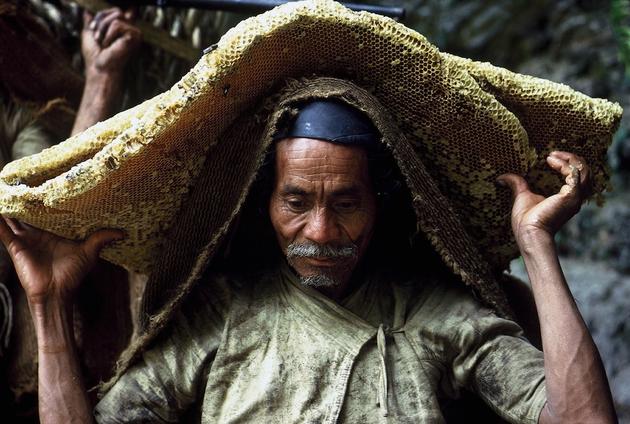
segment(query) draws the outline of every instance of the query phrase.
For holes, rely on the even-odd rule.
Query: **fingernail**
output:
[[[95,20],[92,20],[89,25],[89,29],[93,31],[96,27],[96,23]]]
[[[501,186],[502,187],[506,187],[506,182],[502,179],[496,179],[495,181],[497,185]]]

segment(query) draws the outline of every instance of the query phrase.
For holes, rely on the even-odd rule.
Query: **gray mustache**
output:
[[[356,245],[352,244],[341,246],[322,245],[315,243],[310,243],[292,243],[287,246],[287,258],[304,257],[318,258],[335,259],[352,259],[357,257],[358,249]]]

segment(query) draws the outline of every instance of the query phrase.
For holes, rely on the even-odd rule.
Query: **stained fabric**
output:
[[[456,398],[464,388],[473,391],[508,422],[536,423],[546,399],[542,353],[528,343],[515,323],[498,317],[475,301],[463,288],[437,281],[393,281],[384,274],[369,274],[364,284],[338,304],[310,288],[301,285],[288,266],[267,272],[243,276],[214,275],[196,289],[157,344],[147,351],[98,404],[95,415],[98,422],[177,422],[192,409],[204,423],[244,422],[321,423],[444,422],[440,406],[447,398]]]

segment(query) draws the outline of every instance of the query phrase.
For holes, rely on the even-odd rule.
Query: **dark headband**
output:
[[[298,115],[277,131],[273,139],[277,141],[286,138],[308,138],[319,139],[343,145],[353,145],[369,148],[375,147],[380,139],[380,134],[371,121],[364,113],[340,101],[330,100],[315,100],[300,106]]]

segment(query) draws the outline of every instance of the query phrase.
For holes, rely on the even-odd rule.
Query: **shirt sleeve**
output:
[[[543,354],[525,339],[521,328],[515,322],[501,318],[475,300],[469,291],[462,287],[445,284],[438,284],[432,288],[415,319],[422,319],[422,339],[434,357],[443,363],[445,375],[442,384],[442,390],[449,396],[456,396],[461,389],[467,389],[475,393],[501,417],[511,423],[537,423],[541,411],[546,402],[546,396]]]
[[[191,295],[192,300],[185,303],[165,332],[117,382],[105,395],[97,405],[94,412],[96,421],[100,423],[132,423],[159,422],[170,423],[179,422],[182,417],[203,395],[208,371],[220,343],[225,323],[226,304],[229,296],[199,287]]]
[[[498,414],[511,423],[537,423],[540,413],[546,402],[546,394],[543,355],[523,337],[521,328],[514,322],[500,318],[486,310],[487,314],[479,314],[464,323],[455,341],[458,351],[453,359],[452,368],[454,384],[472,390],[481,398]]]

